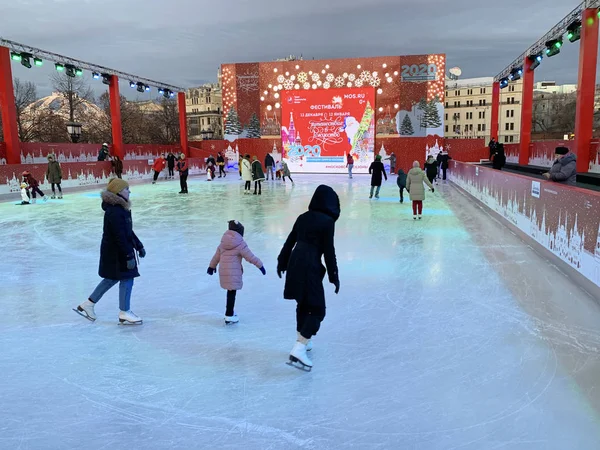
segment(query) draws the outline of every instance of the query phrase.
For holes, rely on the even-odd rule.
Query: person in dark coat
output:
[[[168,176],[170,179],[174,179],[174,170],[176,163],[176,156],[171,152],[169,152],[167,158]]]
[[[97,160],[100,161],[105,161],[109,156],[109,148],[107,143],[103,143],[103,144],[99,152]]]
[[[447,170],[449,167],[449,160],[451,160],[452,159],[446,151],[442,151],[441,155],[440,156],[441,161],[440,163],[443,175],[443,180],[447,180]]]
[[[436,159],[434,159],[433,155],[429,155],[429,156],[424,166],[425,168],[426,175],[429,181],[433,184],[438,172],[438,164]]]
[[[135,278],[140,276],[137,265],[136,251],[141,259],[147,255],[142,243],[133,231],[131,210],[129,185],[125,180],[115,178],[110,181],[106,190],[101,193],[102,203],[101,207],[104,211],[104,224],[100,252],[99,275],[102,280],[88,299],[73,310],[93,322],[96,318],[94,307],[107,291],[119,282],[119,323],[128,325],[141,324],[142,320],[130,310],[130,299]]]
[[[506,163],[506,158],[503,144],[496,144],[495,146],[494,153],[491,158],[493,168],[497,170],[502,170]]]
[[[441,166],[442,160],[442,151],[440,151],[437,156],[436,158],[437,166],[437,179],[441,178],[440,177]]]
[[[225,159],[221,151],[217,155],[217,165],[219,168],[219,178],[224,177],[226,177],[226,173],[224,168],[225,166]]]
[[[335,294],[339,292],[340,284],[334,244],[335,224],[341,213],[339,197],[331,187],[321,184],[316,190],[309,205],[308,211],[298,217],[278,257],[277,273],[279,277],[286,272],[284,298],[296,300],[297,341],[290,354],[290,363],[300,363],[303,368],[310,370],[312,363],[306,352],[311,349],[310,340],[319,330],[326,313],[326,308],[323,281],[326,272],[330,283],[335,286]],[[325,268],[320,261],[324,255]]]
[[[52,194],[51,198],[54,199],[56,198],[56,190],[55,186],[58,187],[59,194],[57,198],[61,199],[63,198],[61,185],[62,179],[62,170],[59,162],[58,162],[53,154],[47,156],[48,161],[48,165],[46,175],[47,182],[51,184]]]
[[[382,175],[387,182],[387,175],[383,164],[381,161],[382,157],[378,154],[375,161],[371,164],[369,168],[369,172],[372,176],[371,181],[371,187],[370,194],[369,198],[372,198],[376,187],[375,197],[379,199],[379,194],[382,182]]]
[[[180,182],[181,190],[178,194],[188,194],[187,177],[188,179],[189,171],[188,161],[187,161],[184,153],[182,153],[178,162],[177,163],[177,169],[180,175]]]
[[[123,163],[119,156],[115,156],[112,158],[111,165],[112,165],[114,174],[120,179],[122,178],[123,168]]]
[[[489,149],[489,159],[491,160],[492,158],[496,152],[497,146],[498,144],[494,138],[492,137],[488,145]]]
[[[252,178],[255,187],[253,195],[261,195],[261,184],[265,179],[264,173],[261,164],[256,155],[254,155],[251,167],[252,174]],[[258,188],[258,193],[257,191]]]
[[[576,155],[570,152],[570,150],[566,147],[556,147],[555,154],[556,159],[552,167],[549,172],[542,174],[547,179],[556,182],[573,186],[576,186],[577,173],[576,160]]]
[[[272,181],[275,179],[274,175],[274,171],[275,163],[274,159],[270,153],[267,153],[265,160],[266,180],[269,180],[269,174]]]
[[[399,168],[397,172],[397,184],[399,189],[400,197],[400,203],[403,203],[403,192],[406,187],[406,179],[407,177],[404,171],[400,168]]]
[[[216,166],[216,162],[215,159],[212,154],[208,156],[210,157],[208,158],[207,158],[206,162],[207,166],[211,164],[214,166]]]

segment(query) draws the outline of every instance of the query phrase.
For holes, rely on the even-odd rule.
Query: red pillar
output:
[[[519,162],[520,165],[529,165],[531,142],[532,123],[533,117],[533,100],[534,78],[534,71],[530,69],[531,64],[526,56],[523,65],[523,91],[522,100],[521,123]]]
[[[179,92],[178,95],[179,120],[180,130],[180,144],[185,155],[189,157],[188,140],[187,120],[186,113],[186,100],[184,92]]]
[[[118,76],[112,75],[109,86],[109,92],[111,116],[113,146],[112,150],[112,154],[123,159],[125,155],[123,143],[122,129],[119,86],[118,81]]]
[[[577,157],[577,172],[589,172],[591,141],[593,134],[594,111],[596,76],[596,68],[598,52],[598,43],[599,31],[597,9],[587,9],[582,12],[582,29],[580,46],[578,84],[575,129],[575,150]]]
[[[18,132],[17,117],[14,93],[10,54],[10,49],[0,46],[0,108],[2,115],[2,123],[4,136],[7,152],[7,164],[21,164],[20,151],[20,145]]]
[[[499,137],[499,122],[500,100],[500,86],[499,82],[493,82],[492,99],[491,122],[491,128],[490,126],[491,133],[491,137],[498,141]]]

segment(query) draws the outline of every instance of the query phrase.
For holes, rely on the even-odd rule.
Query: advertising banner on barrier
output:
[[[321,89],[298,91],[285,91],[281,92],[282,116],[281,136],[284,156],[292,172],[334,173],[346,173],[346,157],[350,153],[354,158],[354,171],[358,173],[367,173],[370,164],[374,159],[375,129],[375,92],[373,88]]]

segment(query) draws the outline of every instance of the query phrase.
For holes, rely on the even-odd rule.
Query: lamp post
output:
[[[82,125],[79,123],[71,121],[67,123],[67,130],[70,136],[73,143],[77,143],[79,140],[81,136],[82,132]]]

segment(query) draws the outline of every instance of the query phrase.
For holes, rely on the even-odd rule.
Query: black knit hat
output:
[[[560,146],[561,147],[556,147],[555,152],[555,154],[560,155],[564,155],[568,154],[570,150],[566,147]]]
[[[230,220],[228,223],[228,229],[236,232],[242,236],[244,235],[244,226],[239,222],[235,220]]]

